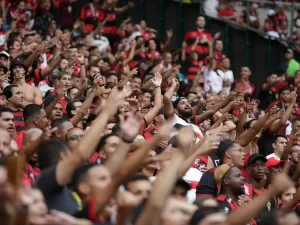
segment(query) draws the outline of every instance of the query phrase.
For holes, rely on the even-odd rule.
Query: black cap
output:
[[[28,68],[25,64],[25,59],[22,57],[17,57],[13,59],[10,65],[10,69],[12,73],[12,71],[13,67],[18,65],[23,66],[27,73],[28,69]]]
[[[189,191],[191,188],[188,182],[187,182],[183,179],[182,178],[178,178],[176,182],[175,187],[177,186],[181,186],[182,187],[187,191]]]
[[[251,165],[252,164],[256,161],[258,160],[262,160],[263,162],[267,162],[267,161],[266,157],[258,153],[253,153],[255,154],[250,155],[249,159],[248,157],[247,165]]]
[[[233,146],[234,142],[233,141],[229,139],[226,139],[221,141],[217,151],[217,155],[220,161],[220,164],[224,163],[223,162],[224,157],[225,153],[229,148]]]
[[[176,108],[180,101],[187,98],[183,97],[178,97],[173,103],[173,107]]]

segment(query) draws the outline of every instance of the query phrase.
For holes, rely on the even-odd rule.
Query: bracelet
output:
[[[132,144],[133,142],[134,141],[130,141],[124,138],[122,138],[122,141],[128,144]]]
[[[83,66],[86,64],[83,63],[79,65]]]
[[[155,89],[158,88],[162,87],[160,86],[156,86]]]

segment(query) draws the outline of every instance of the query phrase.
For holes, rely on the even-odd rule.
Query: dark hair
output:
[[[199,207],[194,213],[189,223],[189,225],[196,225],[200,223],[204,218],[212,214],[218,213],[222,213],[220,209],[215,207]]]
[[[294,124],[296,122],[300,121],[300,117],[296,117],[292,120],[292,124]]]
[[[31,117],[39,115],[41,113],[42,107],[40,105],[34,104],[30,104],[26,106],[25,105],[23,112],[24,121],[28,120]]]
[[[79,89],[76,87],[72,87],[68,89],[67,90],[67,95],[69,95],[71,91],[71,90],[75,89]]]
[[[71,111],[76,109],[74,103],[78,102],[82,102],[78,99],[76,99],[74,100],[69,102],[66,107],[66,111],[69,118],[72,118],[73,116]]]
[[[46,169],[52,166],[56,165],[60,158],[61,154],[62,153],[66,153],[67,151],[67,147],[65,143],[65,142],[58,140],[44,140],[46,141],[42,141],[37,148],[37,152],[38,158],[39,168],[42,170]]]
[[[118,137],[115,133],[111,132],[113,133],[107,134],[103,136],[102,137],[98,143],[97,147],[96,148],[96,152],[100,152],[103,147],[105,146],[106,142],[107,139],[113,136],[117,136]]]
[[[279,94],[280,96],[282,92],[285,91],[290,91],[291,93],[291,89],[288,87],[286,87],[280,90],[279,89]]]
[[[92,46],[87,50],[91,52],[92,51],[96,49],[98,49],[98,47],[96,46]]]
[[[276,142],[278,138],[283,138],[287,140],[288,140],[286,136],[284,135],[276,135],[273,141],[274,144]]]
[[[2,115],[2,113],[7,112],[12,113],[13,115],[13,111],[9,108],[5,106],[0,106],[0,118]]]
[[[90,164],[85,164],[81,166],[75,170],[70,184],[71,184],[71,188],[76,192],[79,193],[78,186],[85,178],[86,180],[86,178],[88,174],[88,170],[93,167],[99,164],[92,164],[88,163]]]
[[[61,129],[62,125],[66,122],[68,122],[68,120],[64,118],[60,118],[56,119],[52,121],[51,126],[53,128],[55,128],[58,127],[56,128]]]
[[[10,41],[14,40],[19,36],[21,36],[20,32],[14,31],[15,32],[11,32],[9,35],[8,40]]]
[[[9,85],[5,87],[3,91],[3,94],[6,98],[7,99],[11,98],[13,96],[12,89],[18,86],[15,85]]]
[[[140,181],[144,180],[150,182],[148,178],[149,177],[144,176],[146,175],[140,174],[136,174],[136,175],[132,177],[128,180],[124,186],[127,191],[128,189],[128,185],[133,182]]]

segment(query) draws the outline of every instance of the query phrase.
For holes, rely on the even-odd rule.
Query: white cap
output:
[[[7,57],[8,59],[10,56],[6,51],[2,51],[1,50],[0,55],[3,55]]]
[[[274,10],[273,9],[269,9],[271,10],[268,10],[268,16],[274,16],[276,14]]]

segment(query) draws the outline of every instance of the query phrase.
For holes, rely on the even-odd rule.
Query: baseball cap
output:
[[[289,49],[286,49],[285,53],[295,54],[294,53],[294,51],[292,49],[288,48]]]
[[[217,151],[217,155],[220,161],[220,164],[222,164],[224,157],[226,151],[232,146],[233,146],[234,142],[233,141],[229,139],[226,139],[221,141]]]
[[[221,166],[217,167],[214,173],[214,179],[217,185],[220,185],[222,180],[227,172],[228,172],[231,167],[229,164],[222,164],[224,165],[219,165]]]
[[[187,98],[183,97],[180,97],[176,99],[173,103],[173,107],[176,108],[180,101]]]
[[[255,154],[250,155],[249,159],[248,157],[247,165],[251,165],[252,164],[256,161],[258,160],[262,160],[263,162],[267,162],[267,161],[266,157],[258,153],[253,153]]]
[[[272,16],[276,14],[277,13],[273,10],[271,8],[268,12],[268,16]]]
[[[0,57],[2,54],[2,56],[6,56],[8,58],[11,56],[5,51],[1,51],[0,53]]]
[[[281,164],[283,166],[285,162],[284,160],[277,160],[274,158],[269,158],[266,163],[266,167],[268,168],[273,167],[275,167]]]

